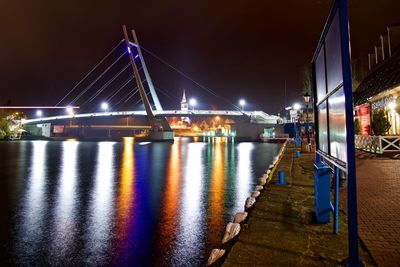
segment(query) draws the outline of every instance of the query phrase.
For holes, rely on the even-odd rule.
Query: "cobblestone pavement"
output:
[[[357,181],[358,203],[359,225],[359,235],[375,261],[380,266],[400,266],[400,159],[393,159],[364,152],[357,151]]]
[[[312,215],[314,210],[314,196],[313,173],[314,153],[303,153],[299,159],[294,157],[295,148],[288,148],[277,168],[285,172],[286,180],[288,184],[284,186],[276,185],[272,182],[277,181],[277,173],[274,173],[272,181],[262,193],[250,215],[247,225],[242,232],[224,262],[224,266],[338,266],[347,256],[347,226],[345,213],[341,212],[339,219],[339,235],[332,234],[332,223],[323,225],[313,223]],[[359,255],[367,267],[374,265],[367,252],[361,246]]]

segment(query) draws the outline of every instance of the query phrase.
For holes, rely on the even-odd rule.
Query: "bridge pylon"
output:
[[[134,57],[132,53],[132,42],[130,42],[126,26],[122,25],[124,36],[128,51],[128,54],[130,61],[137,85],[138,90],[142,101],[144,105],[148,120],[151,127],[150,139],[155,140],[173,140],[174,134],[166,119],[167,118],[157,118],[155,117],[148,98],[143,85],[141,79]],[[142,55],[140,49],[135,32],[132,30],[133,37],[135,41],[133,44],[137,48],[139,57],[140,57],[144,71],[146,76],[150,77],[147,70],[145,66],[144,60]],[[157,96],[152,85],[151,78],[150,80],[151,87],[150,85],[151,94],[156,96],[153,100],[155,103],[157,109],[162,109]]]

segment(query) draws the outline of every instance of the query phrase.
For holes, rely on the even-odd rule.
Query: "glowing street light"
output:
[[[296,103],[293,105],[293,109],[298,111],[299,109],[300,111],[301,105],[297,103]]]
[[[244,108],[244,107],[246,103],[244,99],[240,99],[239,101],[239,105],[240,105],[243,112]]]
[[[189,103],[192,107],[192,108],[194,112],[194,109],[197,103],[196,99],[192,98],[191,98],[189,102]]]
[[[105,113],[109,108],[109,107],[108,103],[104,102],[102,102],[101,107],[102,111],[103,109]]]
[[[74,114],[73,109],[73,108],[69,106],[66,108],[66,112],[70,115],[72,116]]]
[[[42,114],[42,110],[37,110],[36,113],[37,118],[38,117],[42,117],[43,113]]]

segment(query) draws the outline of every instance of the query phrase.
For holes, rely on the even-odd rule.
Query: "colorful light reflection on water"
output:
[[[136,144],[131,137],[121,142],[47,142],[41,141],[0,143],[0,148],[10,154],[2,168],[4,187],[1,192],[0,201],[8,205],[2,212],[2,228],[11,230],[1,232],[1,246],[6,249],[1,252],[1,261],[23,265],[81,265],[98,266],[107,265],[130,266],[200,266],[204,263],[211,249],[219,244],[226,224],[237,212],[242,210],[244,202],[256,183],[258,177],[269,164],[279,149],[278,144],[246,143],[228,143],[221,139],[208,142],[192,142],[188,139],[176,139],[174,144],[162,143],[146,143]]]

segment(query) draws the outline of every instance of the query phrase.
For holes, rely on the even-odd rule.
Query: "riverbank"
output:
[[[302,153],[299,159],[295,157],[296,148],[288,144],[287,149],[278,165],[277,170],[273,173],[271,182],[266,186],[249,215],[249,219],[224,262],[223,266],[338,266],[347,256],[347,230],[346,215],[340,211],[339,220],[339,235],[332,234],[332,223],[324,225],[314,223],[313,215],[314,207],[314,182],[313,173],[314,153]],[[360,243],[360,257],[366,266],[374,266],[370,256]],[[283,186],[275,184],[278,179],[278,171],[284,171],[287,184]]]

